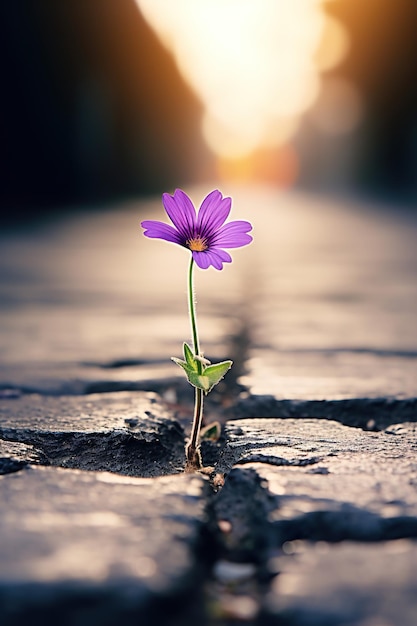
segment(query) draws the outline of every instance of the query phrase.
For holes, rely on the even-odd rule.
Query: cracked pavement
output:
[[[183,475],[183,450],[192,415],[192,390],[168,358],[179,354],[189,335],[185,294],[187,255],[176,247],[142,238],[139,227],[140,218],[163,218],[159,199],[109,208],[101,212],[78,214],[1,235],[0,452],[0,624],[88,625],[140,624],[225,626],[230,623],[301,626],[414,626],[416,613],[417,539],[417,283],[416,219],[409,214],[341,200],[333,201],[264,189],[233,189],[234,214],[254,222],[254,244],[233,254],[234,262],[222,272],[197,272],[196,281],[200,334],[208,359],[234,358],[234,369],[207,399],[206,420],[222,424],[221,439],[202,443],[204,461],[215,468],[212,477]]]

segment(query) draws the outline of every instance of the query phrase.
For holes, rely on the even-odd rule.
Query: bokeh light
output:
[[[331,69],[345,57],[349,48],[349,39],[344,27],[335,19],[327,15],[324,8],[325,0],[216,0],[137,0],[140,10],[166,47],[171,51],[182,74],[204,106],[202,132],[208,146],[219,158],[240,159],[260,149],[284,146],[296,133],[302,115],[316,102],[321,90],[321,72]]]

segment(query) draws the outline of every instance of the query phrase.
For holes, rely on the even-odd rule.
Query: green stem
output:
[[[186,447],[186,471],[191,472],[198,470],[202,468],[202,464],[199,446],[199,438],[203,414],[203,390],[195,387],[195,403],[194,414],[191,433],[190,440]],[[200,356],[200,350],[197,326],[193,282],[193,275],[194,261],[191,255],[188,278],[188,295],[189,311],[193,340],[194,355]],[[201,363],[198,363],[200,375],[203,370]]]
[[[200,351],[196,318],[195,305],[194,294],[193,279],[193,275],[194,261],[191,255],[188,278],[188,296],[189,312],[191,324],[193,338],[194,354],[200,357]]]

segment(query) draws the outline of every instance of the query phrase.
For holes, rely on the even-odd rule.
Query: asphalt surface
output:
[[[165,219],[159,197],[60,217],[0,235],[1,324],[0,329],[0,496],[0,622],[6,626],[28,623],[70,625],[157,624],[288,624],[292,626],[414,626],[417,607],[416,423],[417,419],[417,217],[400,209],[278,191],[268,188],[228,189],[233,198],[232,218],[252,221],[254,241],[249,247],[232,251],[233,263],[222,270],[197,271],[195,278],[201,345],[209,360],[234,359],[234,367],[207,401],[206,422],[218,420],[222,426],[221,439],[203,442],[203,461],[213,469],[202,475],[185,475],[183,451],[191,420],[193,391],[169,357],[181,355],[182,342],[190,340],[186,293],[188,252],[174,245],[142,237],[140,219]],[[198,205],[209,189],[187,189]]]

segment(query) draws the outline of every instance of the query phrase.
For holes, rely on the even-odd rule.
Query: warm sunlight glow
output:
[[[324,0],[137,0],[140,9],[161,40],[173,54],[182,74],[204,105],[203,134],[208,145],[219,157],[238,158],[249,154],[261,147],[284,145],[296,132],[300,117],[316,100],[320,91],[320,72],[337,64],[346,53],[348,45],[347,35],[338,22],[326,16],[323,9]]]

